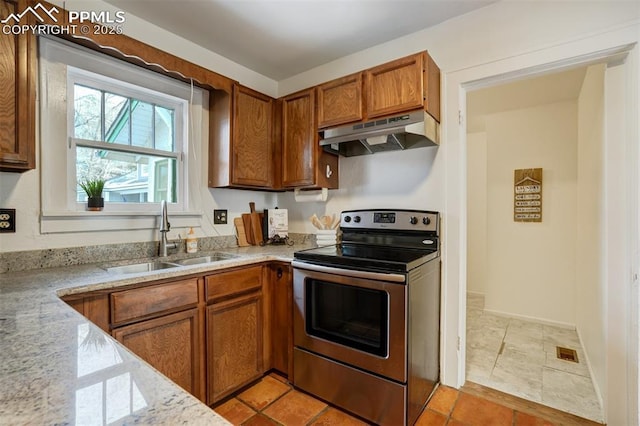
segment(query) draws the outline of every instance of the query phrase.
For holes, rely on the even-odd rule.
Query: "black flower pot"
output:
[[[87,201],[87,210],[92,211],[100,211],[103,209],[104,205],[104,198],[102,197],[89,197]]]

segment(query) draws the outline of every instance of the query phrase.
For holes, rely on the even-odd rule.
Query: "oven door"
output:
[[[293,278],[294,294],[294,342],[295,346],[340,362],[404,383],[407,379],[407,359],[406,294],[405,275],[355,271],[294,261],[294,274]]]

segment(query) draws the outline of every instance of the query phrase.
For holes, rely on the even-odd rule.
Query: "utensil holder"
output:
[[[319,246],[335,245],[337,242],[337,230],[316,230],[316,244]]]

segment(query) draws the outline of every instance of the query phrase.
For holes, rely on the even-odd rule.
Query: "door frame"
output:
[[[444,142],[441,147],[445,158],[445,189],[443,233],[443,290],[441,376],[444,384],[458,388],[465,382],[466,324],[466,287],[467,237],[466,172],[467,164],[465,111],[467,91],[581,66],[624,59],[627,92],[624,139],[629,154],[625,172],[629,188],[625,220],[632,232],[628,242],[629,248],[624,264],[629,270],[620,272],[628,275],[628,298],[633,300],[624,308],[632,324],[622,342],[608,342],[612,344],[624,345],[625,360],[607,358],[607,377],[621,377],[620,370],[632,379],[624,390],[628,398],[618,398],[609,391],[615,387],[609,384],[604,396],[605,420],[613,425],[615,413],[622,411],[625,421],[630,420],[635,424],[638,420],[638,337],[637,320],[638,314],[637,277],[639,270],[637,255],[640,237],[638,230],[638,199],[640,192],[637,170],[640,163],[637,146],[638,136],[638,101],[640,97],[638,79],[638,24],[633,24],[608,33],[566,43],[529,53],[444,74],[443,80],[445,121],[442,129]],[[607,303],[607,312],[620,308]],[[616,208],[606,202],[605,209]]]

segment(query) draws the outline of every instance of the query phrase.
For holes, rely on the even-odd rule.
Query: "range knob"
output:
[[[345,216],[344,219],[344,221],[348,223],[351,222],[351,217],[349,216]]]
[[[422,219],[422,223],[425,225],[429,225],[431,223],[431,219],[429,217],[425,217]]]
[[[357,223],[359,223],[361,221],[361,217],[359,216],[355,216],[354,218],[354,222]]]
[[[418,223],[418,221],[417,217],[413,216],[410,219],[410,224],[414,225]]]

